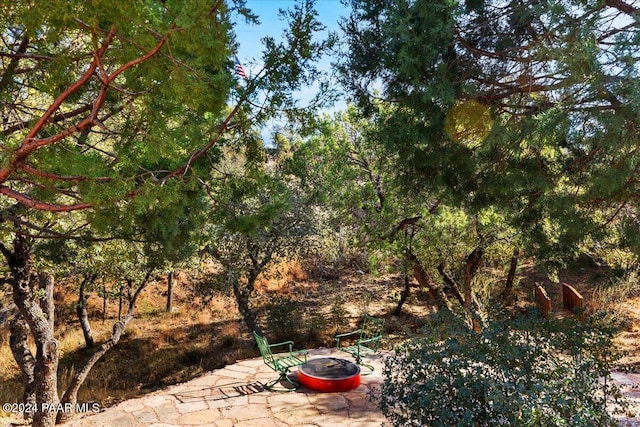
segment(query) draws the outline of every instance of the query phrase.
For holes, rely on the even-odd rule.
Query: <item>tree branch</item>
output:
[[[20,147],[15,152],[13,158],[9,163],[9,165],[0,169],[0,183],[5,182],[9,177],[31,153],[43,145],[46,145],[52,142],[42,142],[36,139],[36,135],[40,132],[47,122],[64,102],[70,96],[91,79],[95,72],[97,65],[95,59],[82,76],[63,91],[54,101],[45,112],[37,121],[28,133]],[[113,38],[113,29],[107,36],[100,48],[96,52],[96,56],[101,56],[105,53]],[[52,140],[54,142],[61,138]]]
[[[8,249],[1,241],[0,243],[0,251],[6,259],[8,262],[13,256],[13,252]]]
[[[48,122],[50,123],[54,123],[77,116],[78,115],[91,110],[92,108],[92,104],[87,104],[71,111],[65,113],[61,113],[51,117]],[[7,136],[22,130],[27,129],[30,124],[30,121],[25,121],[14,125],[1,131],[0,135]]]
[[[20,55],[25,53],[28,46],[29,40],[28,36],[25,31],[21,42],[16,52],[17,55],[12,57],[2,76],[2,79],[0,79],[0,92],[3,92],[8,87],[12,77],[14,74],[19,62]]]
[[[52,212],[69,212],[79,210],[87,209],[93,206],[91,203],[80,203],[68,205],[62,205],[49,203],[37,200],[25,194],[20,193],[5,186],[0,186],[0,193],[17,201],[24,205],[36,210]]]
[[[637,15],[638,13],[638,9],[631,5],[623,1],[619,0],[605,0],[605,4],[618,10],[624,13],[631,15]]]
[[[25,172],[31,175],[38,176],[38,177],[53,180],[60,181],[81,182],[90,180],[100,182],[110,182],[113,180],[108,177],[100,177],[90,178],[86,176],[70,176],[60,175],[49,172],[42,171],[35,168],[27,164],[24,164],[21,169]]]

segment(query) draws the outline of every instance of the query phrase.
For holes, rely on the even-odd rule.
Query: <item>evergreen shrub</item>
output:
[[[616,424],[608,411],[614,408],[623,409],[625,405],[618,388],[609,382],[609,373],[615,358],[612,348],[613,327],[604,322],[602,316],[595,316],[581,323],[573,319],[557,320],[537,316],[489,322],[481,333],[470,331],[459,319],[441,316],[423,337],[409,341],[397,348],[395,354],[385,361],[381,408],[386,417],[396,426],[607,426]]]

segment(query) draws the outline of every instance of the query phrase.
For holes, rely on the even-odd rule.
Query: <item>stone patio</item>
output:
[[[233,427],[334,427],[338,426],[371,427],[390,426],[378,408],[376,398],[380,394],[382,361],[380,356],[367,359],[376,368],[372,375],[363,375],[359,387],[351,391],[338,393],[320,393],[302,387],[294,392],[266,391],[261,385],[277,378],[278,374],[266,366],[260,358],[244,360],[209,373],[186,383],[173,386],[136,399],[126,401],[97,413],[81,414],[63,426],[68,427],[167,427],[190,426]],[[630,412],[627,417],[619,420],[619,425],[626,427],[640,427],[640,374],[612,372],[612,378],[631,402]],[[322,357],[333,357],[348,358],[346,354],[335,350],[322,348],[309,351],[309,358]],[[9,421],[0,419],[0,425],[10,426]]]
[[[380,356],[368,359],[376,369],[373,374],[361,376],[361,386],[351,391],[339,393],[321,393],[303,388],[293,392],[266,391],[261,385],[277,378],[278,374],[265,365],[261,358],[245,360],[210,373],[186,383],[173,386],[137,399],[129,400],[96,414],[84,414],[63,425],[67,427],[101,427],[105,426],[124,427],[164,427],[187,426],[238,427],[281,427],[296,426],[333,427],[337,426],[378,427],[385,424],[385,418],[378,408],[375,398],[379,393],[382,381]],[[346,354],[330,349],[314,349],[309,352],[309,358],[320,357],[336,357],[345,358]]]

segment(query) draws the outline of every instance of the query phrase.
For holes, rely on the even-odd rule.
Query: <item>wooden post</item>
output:
[[[562,283],[563,299],[563,304],[564,308],[569,310],[575,313],[580,312],[583,308],[584,303],[584,299],[582,295],[572,286],[566,283]]]
[[[534,293],[536,301],[540,309],[545,316],[547,316],[551,310],[551,300],[548,296],[544,288],[540,284],[536,283]]]
[[[166,311],[171,314],[172,308],[173,295],[174,273],[172,270],[168,275],[167,279],[168,285],[167,292],[167,296]]]

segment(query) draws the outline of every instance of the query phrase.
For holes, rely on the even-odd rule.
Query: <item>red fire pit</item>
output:
[[[298,381],[304,386],[312,390],[324,392],[341,392],[351,390],[359,386],[360,382],[360,368],[355,364],[346,360],[337,358],[317,358],[309,361],[305,364],[300,366],[298,372]]]

